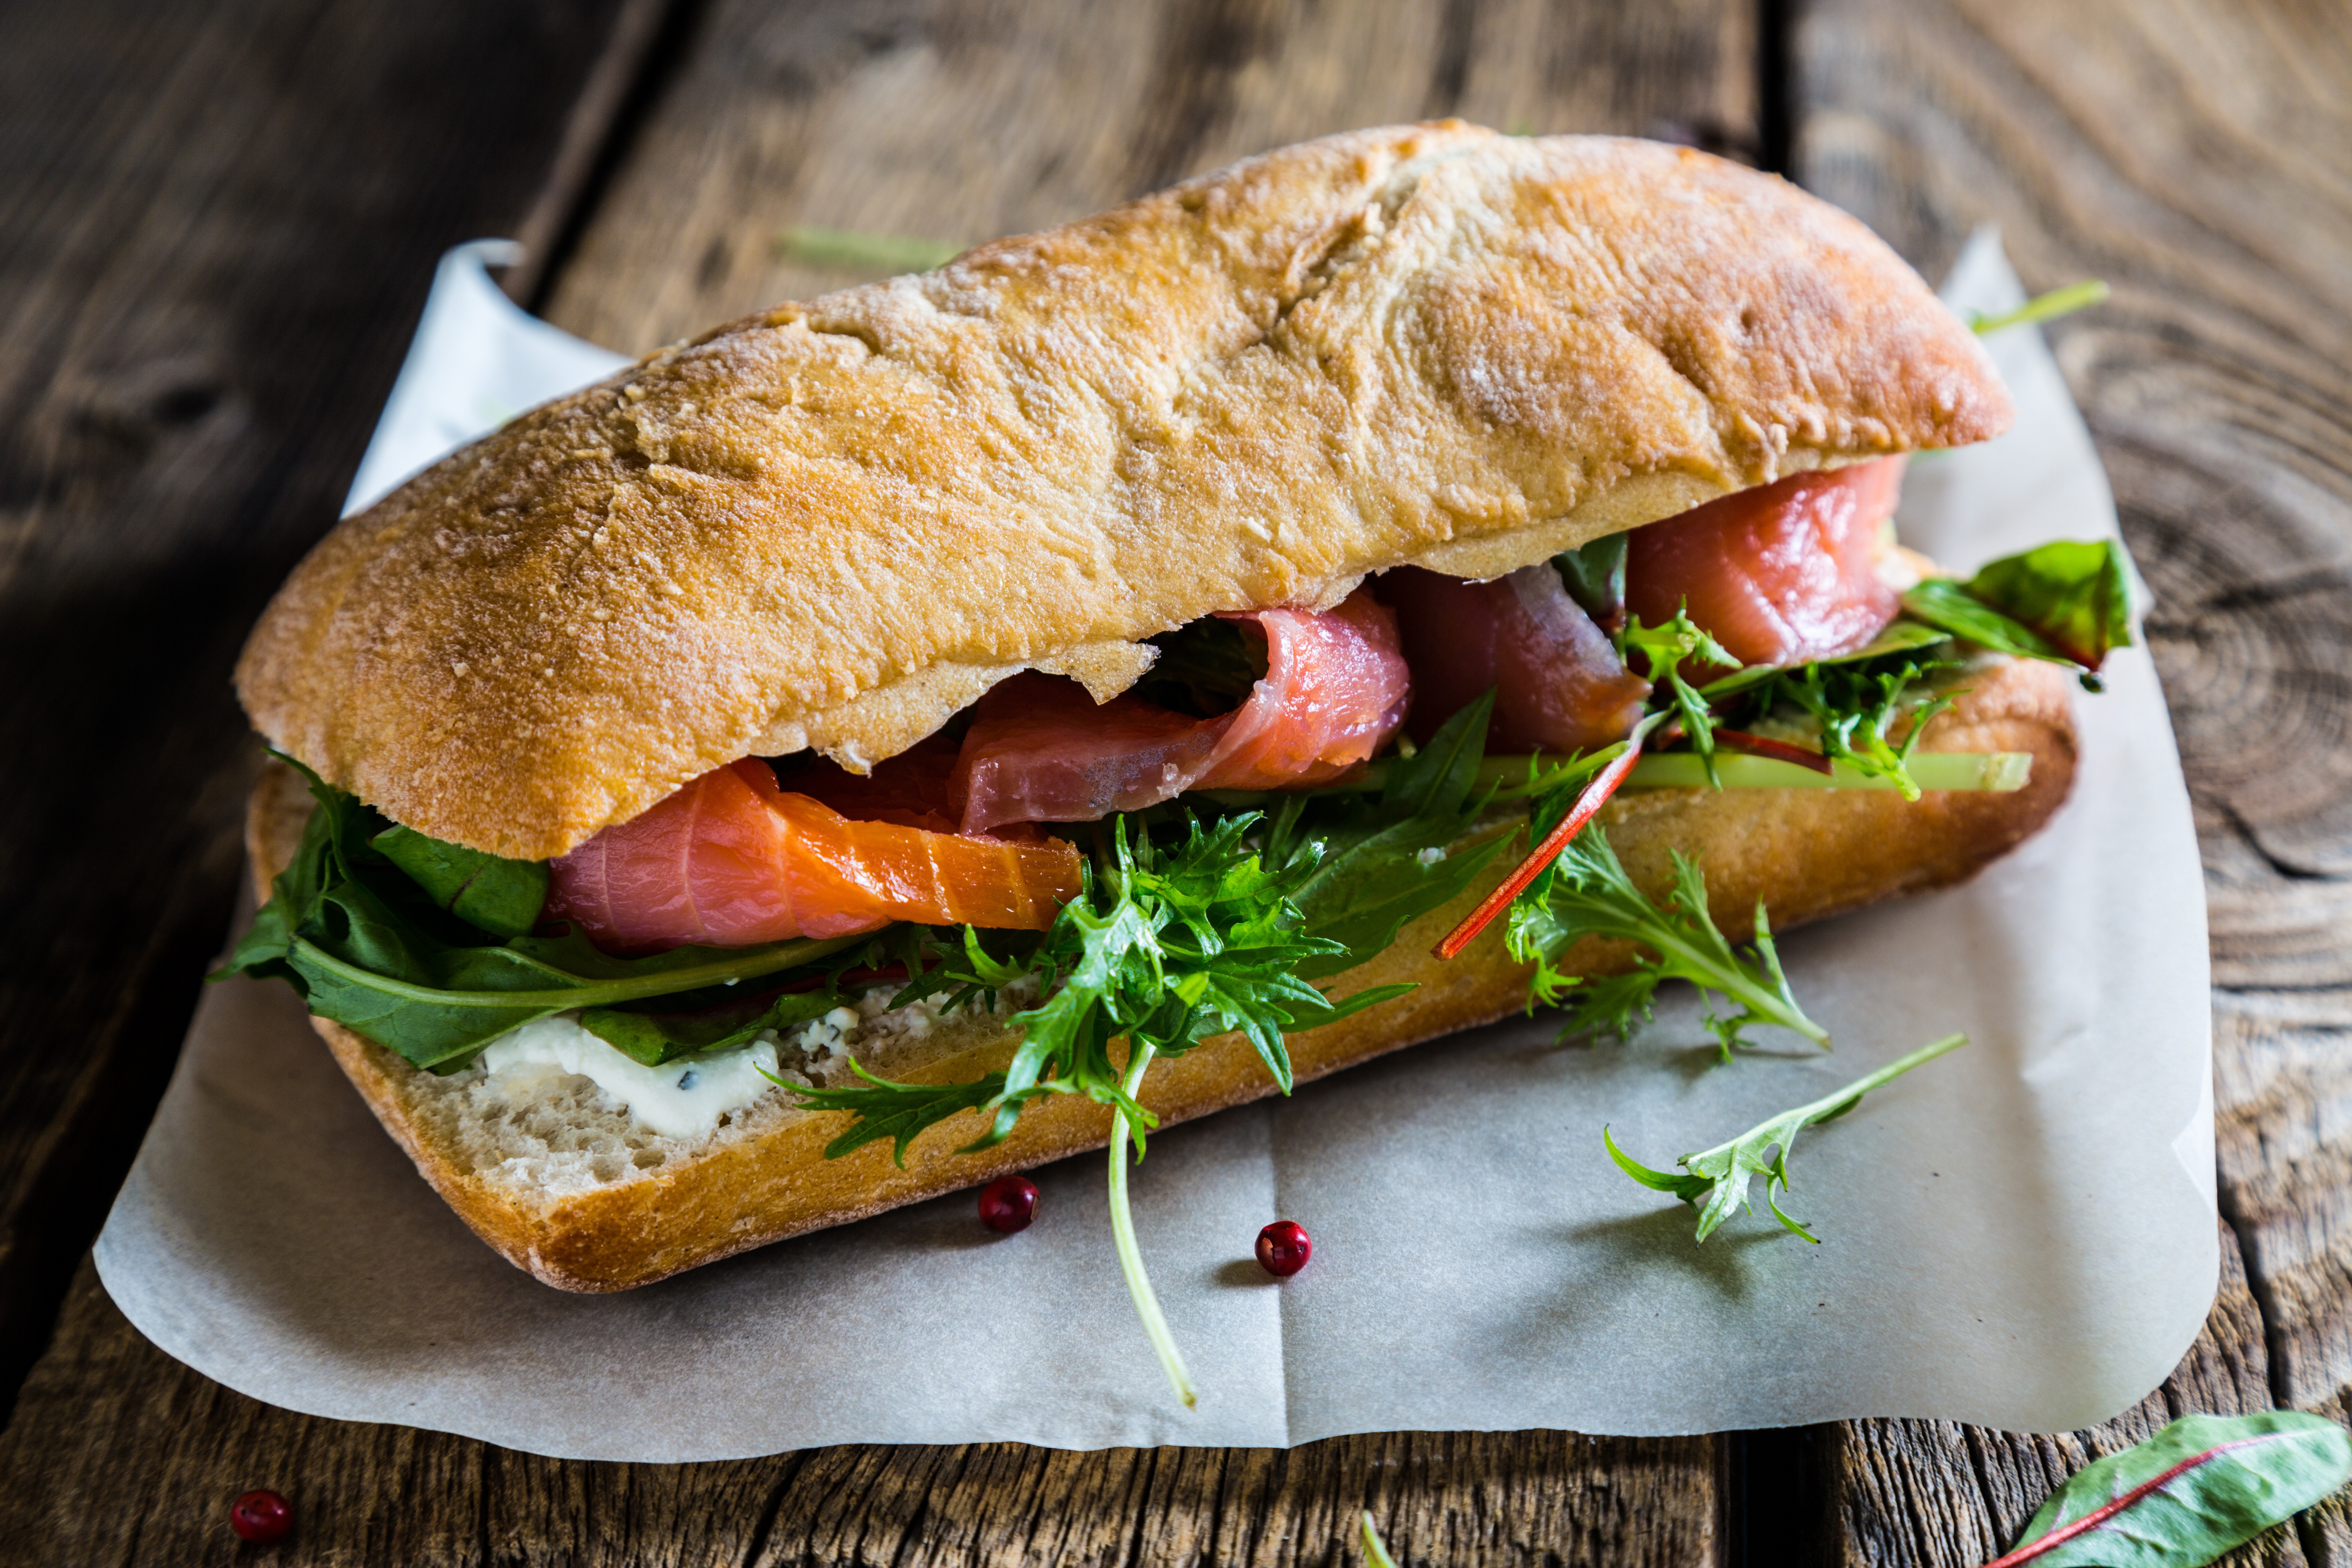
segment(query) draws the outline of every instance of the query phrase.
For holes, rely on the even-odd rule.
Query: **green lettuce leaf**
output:
[[[2097,690],[2095,678],[2109,650],[2132,645],[2128,576],[2121,547],[2110,541],[2053,542],[1990,563],[1967,582],[1948,578],[1927,579],[1904,596],[1905,607],[1913,616],[1997,651],[2074,664],[2086,673],[2085,686]]]
[[[441,902],[449,886],[440,868],[465,866],[468,850],[429,856],[400,839],[381,816],[287,757],[304,775],[317,805],[295,856],[275,882],[271,898],[214,979],[239,973],[288,980],[315,1014],[331,1019],[432,1071],[456,1071],[499,1034],[567,1009],[613,1007],[805,968],[868,937],[790,942],[740,949],[688,947],[635,960],[604,954],[576,930],[487,942],[487,931]],[[518,893],[507,872],[488,871],[503,887],[490,903],[494,919],[511,912]],[[386,838],[438,880],[423,881],[378,847]]]

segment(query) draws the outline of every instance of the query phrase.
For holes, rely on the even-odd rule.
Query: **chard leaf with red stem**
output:
[[[2194,1413],[2174,1421],[2145,1442],[2084,1468],[2049,1497],[2013,1546],[1988,1568],[2200,1568],[2336,1491],[2352,1477],[2352,1439],[2335,1422],[2294,1411],[2271,1411],[2232,1417]]]
[[[1904,596],[1908,614],[1997,651],[2073,665],[2081,671],[2085,688],[2098,690],[2097,672],[2109,650],[2131,646],[2129,576],[2121,546],[2112,541],[2073,542],[2060,541],[1990,563],[1969,580],[1928,578]]]

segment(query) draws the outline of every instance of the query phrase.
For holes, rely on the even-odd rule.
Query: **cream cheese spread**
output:
[[[483,1051],[480,1061],[500,1090],[514,1099],[530,1099],[541,1085],[566,1074],[588,1078],[613,1099],[624,1102],[646,1127],[667,1137],[686,1138],[711,1132],[722,1114],[750,1105],[772,1086],[763,1073],[778,1072],[778,1050],[773,1034],[763,1035],[748,1047],[675,1059],[656,1068],[644,1065],[588,1031],[568,1012],[529,1023],[492,1041]]]

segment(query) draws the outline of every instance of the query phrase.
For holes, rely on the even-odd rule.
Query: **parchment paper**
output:
[[[1760,1056],[1718,1069],[1685,995],[1631,1047],[1555,1048],[1551,1018],[1517,1021],[1422,1047],[1156,1138],[1134,1184],[1141,1245],[1202,1392],[1197,1414],[1171,1400],[1125,1298],[1111,1250],[1099,1155],[1044,1169],[1036,1225],[1012,1238],[985,1233],[964,1194],[792,1242],[616,1298],[571,1297],[539,1285],[482,1247],[418,1179],[341,1078],[286,987],[239,981],[206,989],[176,1076],[97,1248],[101,1277],[124,1312],[162,1348],[245,1394],[309,1413],[447,1429],[549,1455],[624,1460],[700,1460],[846,1441],[1286,1445],[1355,1430],[1561,1428],[1649,1435],[1899,1415],[2053,1431],[2105,1419],[2161,1381],[2200,1329],[2216,1283],[2207,954],[2200,866],[2167,713],[2144,652],[2116,656],[2108,695],[2080,701],[2084,759],[2074,798],[2048,830],[1969,885],[1793,933],[1783,948],[1799,993],[1838,1041],[1835,1056]],[[2016,432],[1984,448],[1914,463],[1901,520],[1909,540],[1958,567],[2049,538],[2113,533],[2113,509],[2094,450],[2037,332],[2022,328],[1992,342],[2021,408]],[[1816,1247],[1748,1217],[1695,1248],[1689,1211],[1612,1170],[1599,1129],[1660,1166],[1957,1027],[1974,1040],[1800,1142],[1791,1206],[1826,1238]],[[409,367],[457,366],[443,383],[405,375],[366,474],[387,480],[430,457],[434,422],[493,384],[512,406],[595,374],[606,361],[549,355],[550,338],[488,290],[475,256],[452,256]],[[1249,1260],[1257,1228],[1276,1216],[1306,1224],[1317,1245],[1307,1270],[1276,1285]],[[1999,309],[2018,296],[1996,242],[1972,244],[1949,288],[1961,303]]]

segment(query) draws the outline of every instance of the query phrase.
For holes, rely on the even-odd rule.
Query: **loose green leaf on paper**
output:
[[[1772,1214],[1786,1229],[1811,1243],[1821,1239],[1782,1209],[1777,1197],[1790,1187],[1787,1163],[1799,1131],[1847,1114],[1871,1090],[1968,1042],[1965,1035],[1954,1034],[1913,1052],[1818,1100],[1776,1115],[1739,1136],[1712,1149],[1678,1157],[1683,1173],[1655,1171],[1627,1156],[1604,1125],[1604,1145],[1613,1162],[1631,1178],[1645,1186],[1675,1195],[1697,1210],[1696,1240],[1702,1243],[1737,1210],[1751,1209],[1749,1192],[1753,1177],[1766,1177],[1766,1201]]]

